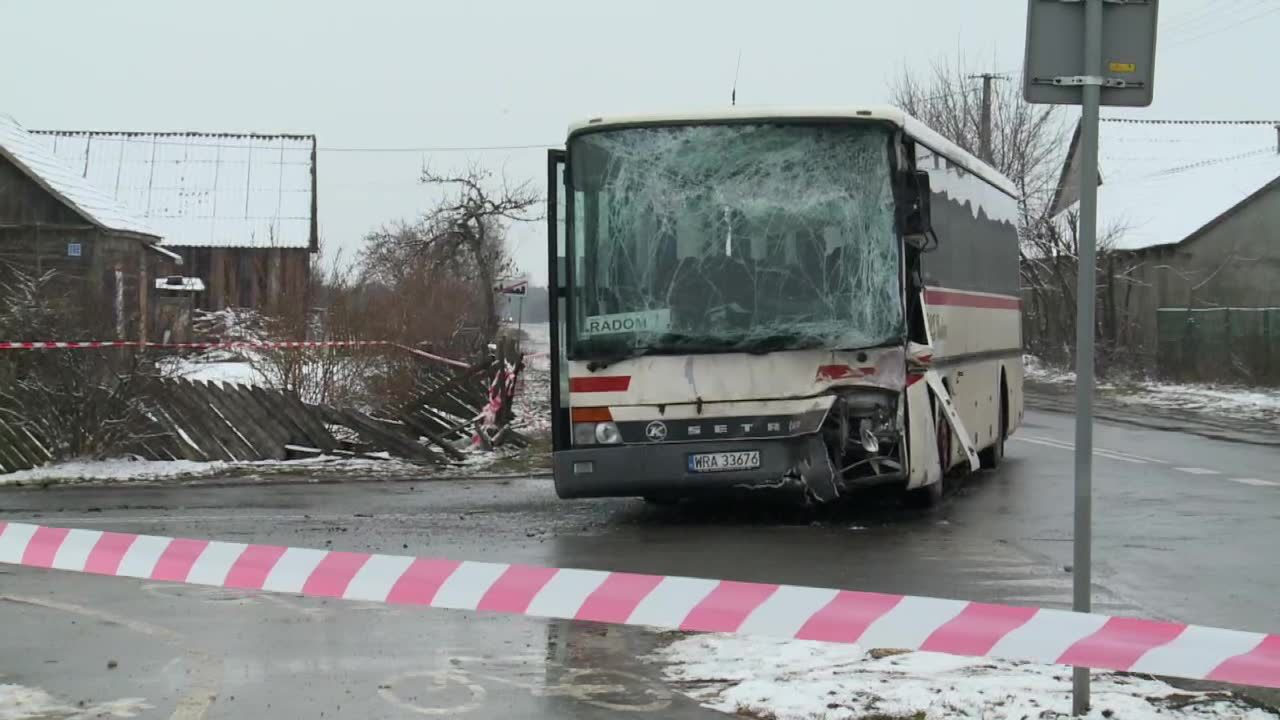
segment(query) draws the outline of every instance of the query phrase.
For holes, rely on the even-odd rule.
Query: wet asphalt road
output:
[[[340,549],[828,586],[1068,608],[1072,487],[1071,417],[1030,412],[1001,469],[969,478],[935,511],[904,511],[892,496],[866,493],[839,507],[810,510],[767,503],[652,508],[637,500],[560,502],[546,480],[158,488],[75,488],[0,491],[0,518],[54,525]],[[129,708],[146,718],[335,717],[717,717],[661,683],[661,668],[645,656],[664,639],[651,631],[446,611],[427,611],[188,587],[6,567],[0,569],[0,682],[45,689],[64,703]],[[1280,521],[1280,451],[1174,433],[1099,424],[1095,462],[1095,609],[1272,632],[1280,630]]]

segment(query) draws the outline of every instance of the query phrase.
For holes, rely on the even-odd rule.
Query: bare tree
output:
[[[1066,135],[1062,114],[1056,106],[1032,106],[1022,98],[1020,82],[1015,78],[1007,78],[993,83],[991,103],[991,164],[1015,183],[1019,190],[1025,221],[1040,217],[1048,210],[1066,148]],[[981,147],[982,88],[975,69],[961,56],[954,60],[938,59],[926,74],[918,75],[906,68],[891,82],[890,92],[893,103],[977,156]]]
[[[1029,349],[1051,360],[1063,361],[1071,357],[1074,334],[1078,253],[1077,215],[1073,210],[1054,215],[1054,198],[1068,149],[1067,125],[1059,107],[1030,105],[1022,98],[1020,78],[1010,77],[991,83],[991,165],[1012,180],[1018,190],[1022,287],[1028,299],[1024,314],[1024,337]],[[937,60],[926,73],[917,74],[905,68],[889,85],[893,102],[976,156],[982,147],[983,86],[976,69],[962,56]],[[1110,227],[1100,229],[1097,269],[1100,306],[1098,330],[1104,349],[1117,350],[1131,320],[1124,315],[1130,293],[1118,291],[1124,285],[1130,292],[1137,283],[1133,255],[1114,250],[1125,227]]]
[[[149,388],[164,373],[148,355],[128,347],[103,350],[86,349],[9,353],[0,359],[0,420],[5,432],[29,434],[30,442],[41,446],[50,460],[113,456],[139,449],[139,445],[159,435],[159,430],[149,419]],[[17,268],[0,269],[0,331],[7,337],[39,339],[91,337],[92,328],[102,327],[94,318],[95,308],[86,307],[66,291],[65,278],[51,271],[36,276]],[[11,460],[0,458],[0,462],[14,469]]]
[[[528,182],[512,185],[504,178],[496,184],[491,172],[473,164],[462,172],[441,173],[425,167],[420,178],[423,184],[443,189],[445,194],[442,200],[412,225],[402,224],[367,236],[363,262],[376,274],[396,273],[423,265],[432,270],[447,270],[474,282],[482,304],[481,329],[486,338],[496,334],[499,319],[494,288],[498,278],[512,266],[506,247],[506,231],[512,222],[536,221],[541,198]]]

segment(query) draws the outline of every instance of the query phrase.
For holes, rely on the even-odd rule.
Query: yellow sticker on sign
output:
[[[1136,63],[1109,62],[1109,68],[1111,72],[1122,73],[1132,73],[1136,71]]]

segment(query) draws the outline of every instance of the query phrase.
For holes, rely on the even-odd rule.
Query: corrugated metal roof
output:
[[[78,169],[92,182],[102,187],[162,232],[168,246],[314,248],[313,185],[315,136],[306,135],[53,131],[34,131],[48,150]]]
[[[0,114],[0,153],[27,173],[47,190],[60,198],[89,222],[108,230],[141,234],[159,238],[161,233],[100,188],[95,186],[73,167],[49,151],[42,137],[35,135],[24,129],[10,116]]]
[[[1100,130],[1100,170],[1103,184],[1098,188],[1099,235],[1113,228],[1121,231],[1115,246],[1127,250],[1181,242],[1280,176],[1280,150],[1274,122],[1203,122],[1144,120],[1114,117],[1102,119]]]

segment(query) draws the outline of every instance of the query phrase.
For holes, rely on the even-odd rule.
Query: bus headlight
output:
[[[573,425],[573,444],[577,446],[592,445],[596,443],[596,423],[577,423]]]
[[[597,441],[601,444],[617,444],[621,442],[621,438],[620,433],[616,424],[612,422],[603,422],[596,424],[594,434]]]

